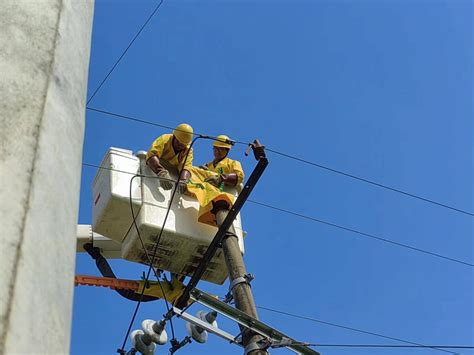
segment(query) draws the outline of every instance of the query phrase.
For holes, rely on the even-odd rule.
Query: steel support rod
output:
[[[268,160],[266,158],[262,147],[259,147],[256,154],[254,149],[255,156],[258,161],[258,163],[245,185],[225,219],[220,226],[215,236],[209,246],[196,270],[193,274],[182,295],[176,303],[177,307],[182,309],[186,306],[191,290],[196,287],[210,262],[214,256],[217,250],[220,246],[229,228],[240,211],[263,172],[268,164]]]

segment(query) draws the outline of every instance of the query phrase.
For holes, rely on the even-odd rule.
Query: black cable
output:
[[[440,349],[438,350],[445,349],[474,349],[474,346],[445,345],[389,345],[379,344],[381,345],[375,344],[330,344],[304,343],[296,342],[291,345],[301,345],[313,347],[339,347],[362,348],[423,348]]]
[[[429,199],[398,189],[367,179],[326,166],[304,159],[284,153],[268,148],[266,148],[266,151],[291,159],[310,165],[338,174],[376,186],[385,189],[395,192],[417,199],[439,206],[459,212],[470,216],[474,216],[474,213],[473,213],[460,209]]]
[[[168,126],[151,121],[145,120],[130,116],[119,114],[104,110],[91,107],[86,107],[87,110],[118,118],[135,122],[149,125],[157,127],[180,131],[188,133],[187,131],[178,129],[174,127]],[[198,132],[194,132],[193,136],[219,141],[221,141],[216,137],[202,134]],[[250,144],[247,142],[232,140],[233,143],[238,144],[245,145]]]
[[[440,258],[472,267],[474,266],[474,264],[463,261],[425,250],[401,243],[388,239],[354,229],[346,227],[309,216],[260,202],[253,200],[249,199],[246,201],[266,208],[267,208],[315,222],[331,226],[340,229],[377,240],[422,253]],[[128,172],[106,167],[102,167],[97,165],[86,163],[81,163],[85,166],[120,172],[122,173],[133,174]],[[142,177],[154,177],[152,176],[148,176],[142,175]]]
[[[142,176],[140,175],[135,175],[130,179],[129,190],[129,202],[131,213],[133,220],[133,225],[134,225],[142,247],[146,255],[152,270],[155,276],[158,281],[159,286],[162,292],[166,307],[168,313],[170,310],[169,303],[166,294],[160,281],[160,279],[152,265],[152,261],[149,255],[136,222],[136,218],[135,214],[133,210],[132,197],[132,185],[134,178]],[[144,284],[136,309],[138,312],[139,305],[142,301],[144,296],[145,285]],[[174,328],[173,323],[171,318],[170,320],[170,326],[173,338],[175,337],[174,332]],[[134,320],[136,313],[134,313],[132,324]],[[154,178],[158,178],[156,175]],[[146,284],[147,279],[144,283]]]
[[[88,98],[87,104],[89,104],[94,97],[104,84],[108,78],[112,73],[123,58],[127,52],[144,29],[163,3],[163,0],[160,0],[160,1],[153,11],[144,23],[131,41],[125,49],[112,67],[99,85],[95,90],[89,99]]]
[[[283,157],[326,170],[338,174],[360,181],[382,188],[395,192],[432,204],[442,207],[464,214],[474,217],[474,213],[460,209],[429,199],[398,189],[367,179],[339,170],[320,164],[288,154],[266,147],[266,151],[279,155]],[[129,116],[119,114],[108,111],[88,107],[85,109],[89,110],[120,118],[145,124],[171,129],[173,128],[150,121],[144,120]],[[245,145],[249,144],[246,142],[236,140],[235,143]]]
[[[174,128],[172,127],[160,124],[154,122],[141,119],[125,115],[114,113],[112,112],[99,109],[90,107],[86,107],[86,109],[91,111],[96,112],[115,117],[120,118],[131,121],[140,123],[168,129],[173,130]]]
[[[295,314],[283,311],[261,306],[255,306],[260,309],[280,314],[313,322],[327,325],[343,329],[365,334],[396,341],[408,344],[419,346],[426,346],[426,345],[410,341],[405,339],[397,338],[385,335],[378,333],[367,331],[360,329],[342,325],[317,319],[305,316]],[[438,349],[434,348],[436,350],[446,352],[453,354],[457,354],[448,350]]]
[[[415,343],[401,339],[387,336],[354,328],[349,327],[336,324],[319,320],[312,318],[301,316],[289,313],[260,306],[256,306],[258,308],[290,316],[308,320],[341,328],[363,333],[381,337],[388,339],[394,340],[411,344],[422,345],[422,344]],[[336,227],[340,227],[347,230],[358,233],[358,231],[353,230],[349,229],[323,221],[315,219],[311,217],[306,216],[297,214],[293,212],[285,210],[272,206],[254,201],[250,201],[253,203],[258,204],[264,207],[279,210],[282,212],[288,213],[304,218],[314,220],[318,222],[331,225]],[[106,170],[110,170],[130,174],[134,174],[128,172],[115,169],[87,163],[84,162],[83,165],[88,167],[92,167]],[[142,177],[146,177],[157,178],[156,176],[146,175],[139,175]],[[200,138],[206,138],[205,136]]]
[[[154,261],[155,260],[158,248],[166,222],[170,212],[171,208],[179,183],[176,183],[172,192],[169,205],[168,206],[167,211],[164,218],[163,224],[154,247],[153,256],[151,260],[149,268],[147,274],[145,278],[145,283],[147,282],[150,276]],[[130,331],[139,308],[141,302],[138,302],[126,334],[121,348],[120,350],[123,351],[125,347]],[[186,155],[183,161],[181,169],[178,172],[178,181],[181,176],[183,171],[185,168],[185,164],[187,160],[189,154],[196,140],[205,137],[195,137],[192,141],[188,149],[187,150]],[[175,339],[174,334],[173,330],[173,339]],[[143,295],[144,288],[142,292]]]
[[[415,251],[423,253],[440,258],[472,267],[474,266],[474,264],[442,255],[415,247],[378,236],[336,224],[312,217],[288,210],[284,209],[260,202],[248,199],[248,202],[271,209],[288,214],[309,220],[315,222],[327,225],[347,231],[377,240],[395,245]]]

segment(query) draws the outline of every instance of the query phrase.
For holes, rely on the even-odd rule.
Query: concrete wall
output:
[[[76,240],[76,228],[78,209],[87,81],[93,11],[93,0],[1,0],[0,5],[0,235],[0,354],[65,354],[69,352]]]

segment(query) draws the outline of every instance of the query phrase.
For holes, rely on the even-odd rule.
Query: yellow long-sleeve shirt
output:
[[[182,167],[184,162],[184,168],[191,168],[193,159],[193,152],[192,148],[190,149],[186,149],[178,153],[175,152],[172,144],[173,134],[164,134],[156,139],[153,143],[147,154],[146,159],[148,160],[151,156],[156,156],[161,160],[175,168],[179,171]],[[186,159],[185,163],[184,161],[185,157]],[[187,152],[189,151],[189,155]]]
[[[198,167],[190,167],[191,178],[187,186],[189,194],[197,198],[199,202],[200,206],[198,213],[198,221],[204,223],[214,226],[216,226],[215,216],[211,211],[213,207],[213,203],[222,200],[226,202],[231,206],[233,205],[235,199],[233,195],[221,190],[210,183],[205,182],[205,179],[216,174],[230,174],[235,173],[237,176],[237,184],[241,184],[244,178],[244,173],[240,162],[227,158],[225,158],[215,166],[210,162],[206,164],[209,170],[205,170]]]
[[[215,166],[214,166],[212,161],[206,164],[206,165],[210,171],[215,172],[219,174],[228,174],[235,173],[238,179],[237,182],[237,186],[243,182],[245,176],[240,162],[236,160],[233,160],[227,157],[222,160]]]

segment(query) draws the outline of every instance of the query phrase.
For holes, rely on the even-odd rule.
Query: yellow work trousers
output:
[[[216,173],[196,167],[188,169],[192,175],[190,180],[187,185],[188,194],[195,197],[198,201],[200,205],[198,216],[198,222],[205,223],[216,227],[215,215],[211,211],[213,208],[213,203],[220,201],[226,201],[231,207],[234,202],[234,196],[221,190],[213,185],[204,181],[206,178],[217,175]]]

